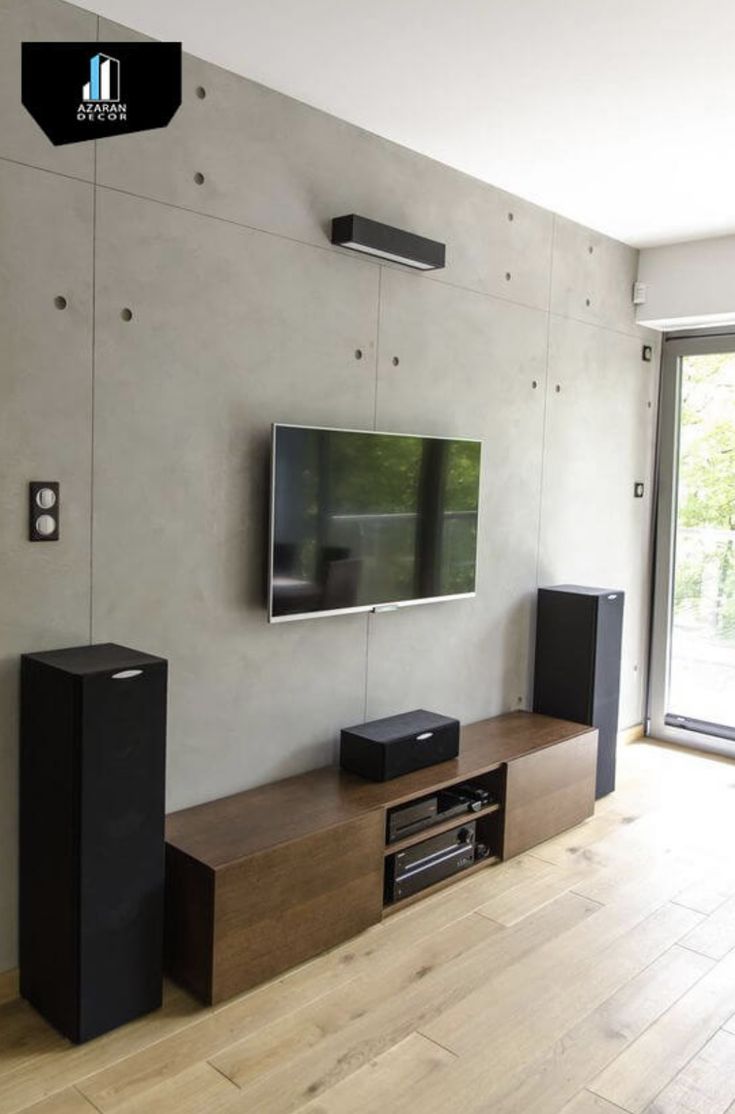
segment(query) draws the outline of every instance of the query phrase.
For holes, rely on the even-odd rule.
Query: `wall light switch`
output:
[[[639,481],[634,483],[634,498],[643,498],[644,494],[644,483]]]
[[[54,541],[59,539],[60,506],[59,497],[59,483],[54,481],[34,481],[29,483],[29,541]]]

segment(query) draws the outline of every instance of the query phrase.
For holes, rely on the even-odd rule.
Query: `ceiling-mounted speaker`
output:
[[[423,270],[442,269],[445,265],[446,248],[445,244],[353,214],[333,219],[331,242],[336,245],[416,269]]]

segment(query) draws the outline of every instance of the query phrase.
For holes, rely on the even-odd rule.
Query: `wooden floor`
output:
[[[70,1047],[19,1000],[0,1007],[0,1113],[32,1109],[37,1114],[89,1114],[95,1110],[120,1114],[280,1114],[294,1110],[309,1114],[432,1114],[486,1112],[497,1114],[735,1113],[735,764],[641,742],[621,748],[619,791],[599,804],[595,819],[523,856],[468,878],[289,975],[215,1009],[203,1009],[173,986],[161,1012],[82,1047]]]

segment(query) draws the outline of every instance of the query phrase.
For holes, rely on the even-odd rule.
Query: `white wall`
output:
[[[735,322],[735,235],[692,241],[644,249],[640,252],[638,280],[646,285],[646,302],[637,308],[636,318],[639,324],[660,330],[723,325]]]

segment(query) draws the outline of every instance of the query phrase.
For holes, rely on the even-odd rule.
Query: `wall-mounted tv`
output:
[[[270,622],[361,611],[369,611],[471,596],[475,593],[477,535],[481,442],[472,440],[274,424],[273,428],[268,606]]]

